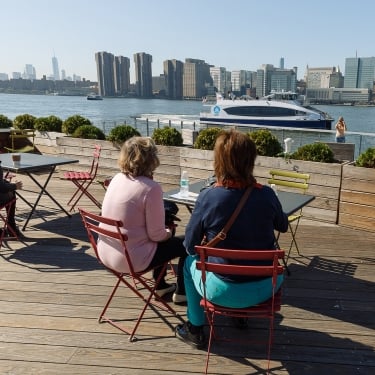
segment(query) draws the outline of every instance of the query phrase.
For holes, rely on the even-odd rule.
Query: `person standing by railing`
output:
[[[345,132],[347,129],[347,127],[343,117],[341,116],[340,116],[335,126],[336,130],[336,142],[341,143],[345,143]]]

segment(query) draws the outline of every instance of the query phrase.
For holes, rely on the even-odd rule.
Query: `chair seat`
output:
[[[301,218],[303,216],[301,215],[289,215],[288,218],[289,223],[290,223]]]
[[[95,196],[88,191],[89,188],[95,179],[98,171],[101,149],[101,145],[95,145],[90,169],[86,171],[68,171],[63,174],[63,179],[70,181],[76,186],[76,190],[70,199],[67,204],[71,206],[70,211],[74,210],[75,207],[83,195],[88,198],[99,208],[101,208],[101,202],[98,201]]]
[[[269,299],[261,303],[256,305],[243,308],[237,308],[225,307],[215,304],[210,301],[206,301],[203,297],[200,302],[200,304],[203,308],[207,307],[206,308],[212,311],[218,312],[219,310],[221,315],[225,315],[227,314],[231,316],[236,315],[242,316],[245,315],[251,315],[253,316],[259,313],[263,314],[267,312],[272,313],[272,298]],[[274,295],[274,307],[273,311],[276,312],[281,310],[281,289]]]
[[[89,180],[93,179],[93,177],[89,172],[75,171],[64,172],[64,178],[67,179],[74,180],[72,179],[78,180]]]

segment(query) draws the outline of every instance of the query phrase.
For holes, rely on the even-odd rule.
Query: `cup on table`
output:
[[[14,166],[18,166],[20,165],[21,155],[16,153],[12,153],[12,158]]]

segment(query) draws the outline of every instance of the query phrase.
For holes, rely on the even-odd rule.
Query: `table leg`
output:
[[[56,166],[53,166],[51,169],[49,174],[43,185],[39,183],[33,175],[29,172],[27,172],[27,174],[34,183],[41,189],[36,200],[33,205],[28,202],[22,197],[22,198],[31,208],[31,210],[23,226],[24,231],[26,227],[36,208],[43,194],[46,194],[61,210],[65,212],[68,217],[72,217],[59,202],[46,190],[46,188],[55,170]]]

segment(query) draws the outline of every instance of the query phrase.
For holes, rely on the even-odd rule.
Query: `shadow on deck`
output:
[[[178,322],[176,318],[168,319],[169,326],[165,325],[152,311],[148,312],[139,329],[137,342],[130,343],[126,335],[107,324],[99,324],[97,319],[114,280],[97,262],[87,240],[79,215],[75,212],[70,219],[65,214],[57,212],[47,198],[43,198],[38,215],[32,218],[22,241],[6,241],[0,251],[0,334],[1,338],[0,373],[9,374],[157,374],[197,374],[203,372],[206,352],[194,350],[175,339],[172,328]],[[312,222],[303,222],[299,229],[298,239],[303,256],[290,259],[291,276],[287,277],[283,291],[283,307],[277,319],[271,366],[271,374],[345,375],[375,373],[374,338],[374,262],[375,234]],[[266,351],[263,346],[245,346],[214,343],[208,372],[215,374],[266,374]],[[123,289],[114,302],[111,312],[121,320],[131,320],[136,314],[138,301]],[[228,335],[265,335],[265,322],[253,322],[246,332],[235,331],[226,320],[220,320],[220,329]],[[63,185],[59,179],[52,179],[50,189],[62,204],[69,199],[70,185]],[[21,224],[29,208],[18,201],[17,214]],[[182,207],[179,214],[183,220],[177,230],[182,234],[189,216]],[[83,200],[81,206],[97,211],[92,204]],[[288,234],[281,237],[281,245],[289,243]],[[178,311],[185,317],[185,307],[176,307]],[[99,185],[97,195],[104,194]]]

